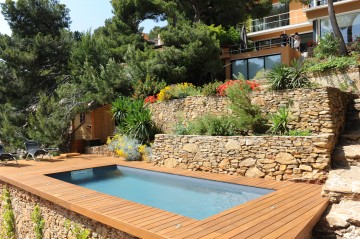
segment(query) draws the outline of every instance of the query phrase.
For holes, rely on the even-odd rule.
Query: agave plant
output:
[[[269,130],[271,134],[282,134],[280,135],[287,133],[289,130],[288,126],[289,116],[289,109],[286,107],[280,107],[277,113],[274,114],[270,114],[269,120],[271,121],[271,126]]]
[[[305,74],[304,74],[302,61],[298,60],[294,60],[292,63],[292,66],[288,66],[283,64],[276,65],[267,75],[267,78],[268,82],[273,90],[280,90],[298,88],[305,87],[309,85],[309,81]]]

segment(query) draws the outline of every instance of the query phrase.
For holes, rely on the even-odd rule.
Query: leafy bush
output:
[[[218,86],[217,91],[218,95],[222,96],[226,96],[227,95],[227,91],[230,86],[234,86],[234,85],[240,89],[241,90],[245,90],[247,93],[253,90],[259,90],[259,84],[258,84],[254,81],[233,80],[229,80],[224,83]]]
[[[329,57],[330,56],[338,56],[339,54],[339,41],[332,32],[328,32],[321,38],[317,46],[314,50],[315,57],[320,59],[324,59]]]
[[[261,114],[260,108],[256,105],[252,105],[250,100],[249,93],[252,89],[250,85],[239,82],[235,82],[235,83],[227,87],[226,94],[230,101],[230,107],[233,112],[233,114],[236,118],[236,123],[238,130],[242,134],[247,134],[250,132],[258,134],[264,133],[267,129],[266,124],[266,120]]]
[[[118,124],[117,128],[120,133],[128,135],[139,140],[143,143],[149,144],[154,138],[155,134],[159,132],[159,129],[155,125],[151,118],[151,114],[150,110],[146,107],[145,108],[142,100],[132,100],[129,98],[121,97],[112,103],[111,111],[116,119]]]
[[[253,80],[261,80],[266,79],[267,76],[269,72],[269,70],[263,69],[259,71],[258,71],[254,77]]]
[[[81,225],[76,223],[72,223],[68,218],[65,222],[65,228],[68,230],[74,235],[76,239],[87,239],[90,235],[90,230],[88,229],[83,229]]]
[[[239,32],[233,27],[230,27],[228,30],[220,25],[216,27],[213,25],[207,27],[210,30],[211,34],[215,35],[215,37],[219,40],[220,44],[220,46],[225,47],[236,44],[239,44],[241,40]]]
[[[134,91],[134,95],[133,95],[135,99],[143,99],[147,96],[151,95],[155,95],[159,93],[162,88],[166,87],[166,83],[163,81],[157,81],[156,79],[152,78],[148,75],[143,83],[143,81],[137,81],[136,84],[133,85]]]
[[[280,107],[277,113],[273,114],[270,114],[269,119],[271,122],[271,126],[269,130],[272,134],[280,134],[282,135],[288,132],[289,130],[288,126],[289,116],[289,111],[287,107]]]
[[[10,193],[7,187],[4,187],[3,190],[1,200],[2,198],[2,205],[1,203],[2,209],[2,214],[1,231],[1,235],[0,233],[1,238],[14,239],[15,237],[15,219],[12,207],[12,201],[11,203]]]
[[[214,81],[216,82],[213,82],[203,85],[202,90],[202,95],[207,96],[215,96],[217,93],[217,88],[223,83],[219,81]]]
[[[312,133],[308,130],[303,131],[301,130],[289,130],[287,133],[288,136],[310,136],[311,134]]]
[[[34,230],[36,239],[42,239],[43,237],[43,231],[45,223],[45,222],[41,213],[39,205],[36,205],[31,215],[32,222],[34,223]]]
[[[360,37],[358,36],[356,36],[356,38],[354,42],[352,44],[351,42],[350,48],[353,52],[354,51],[360,52]]]
[[[279,64],[274,67],[269,73],[267,76],[267,80],[270,85],[271,89],[276,90],[280,90],[297,88],[306,87],[310,85],[310,83],[304,72],[303,67],[303,65],[298,61],[294,60],[291,67],[283,64]]]
[[[304,69],[306,69],[306,72],[322,72],[328,69],[339,69],[341,70],[349,68],[351,66],[357,66],[358,64],[359,55],[353,52],[350,56],[331,56],[325,59],[312,58],[307,60],[304,65]]]
[[[188,96],[192,96],[199,95],[200,93],[199,89],[198,89],[193,85],[190,83],[181,83],[173,85],[167,86],[160,91],[158,95],[157,93],[157,98],[159,102],[165,101],[173,99],[184,98]]]
[[[175,132],[178,135],[199,135],[220,136],[230,136],[238,134],[238,128],[236,124],[236,120],[232,117],[226,116],[216,116],[208,114],[197,118],[193,121],[189,123],[188,128],[180,124],[176,127]]]
[[[151,157],[152,151],[151,153],[151,148],[141,144],[139,140],[124,135],[116,134],[112,139],[108,139],[107,143],[108,147],[111,151],[114,151],[117,156],[123,157],[128,161],[132,161],[145,160],[149,161]]]

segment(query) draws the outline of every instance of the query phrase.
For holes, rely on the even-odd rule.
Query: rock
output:
[[[183,146],[183,150],[191,153],[196,153],[198,150],[198,146],[195,144],[186,144]]]
[[[300,165],[299,167],[301,170],[311,172],[312,171],[312,167],[307,165]]]
[[[224,169],[226,169],[228,166],[230,162],[229,159],[225,159],[221,161],[219,165],[219,168]]]
[[[164,160],[164,166],[168,168],[174,168],[176,167],[178,163],[176,159],[172,158],[167,158],[169,159]]]
[[[265,173],[261,172],[257,167],[253,167],[253,168],[248,169],[245,174],[246,177],[257,178],[261,178],[265,176]]]
[[[256,161],[256,159],[248,158],[240,162],[239,166],[242,167],[251,167],[255,165]]]
[[[239,142],[234,140],[230,140],[226,143],[225,148],[228,150],[237,150],[241,148]]]
[[[291,154],[287,153],[278,153],[276,156],[275,161],[281,164],[289,165],[293,164],[297,165],[298,163],[297,161]]]

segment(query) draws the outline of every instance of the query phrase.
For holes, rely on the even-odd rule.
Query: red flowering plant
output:
[[[155,103],[157,100],[156,96],[147,96],[144,100],[144,104],[148,104]]]
[[[249,91],[259,91],[260,89],[259,84],[254,81],[246,80],[247,81],[241,80],[229,80],[224,83],[220,85],[217,89],[217,94],[220,96],[225,96],[227,95],[226,92],[229,87],[235,84],[237,84],[239,85],[239,89],[243,90],[245,89]]]

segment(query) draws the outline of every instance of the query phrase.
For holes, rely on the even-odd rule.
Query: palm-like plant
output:
[[[298,88],[305,87],[309,85],[309,81],[305,74],[304,75],[303,67],[303,63],[299,60],[295,60],[292,62],[292,66],[289,66],[282,64],[277,65],[268,73],[267,78],[268,82],[273,90],[280,90]]]
[[[289,115],[289,109],[286,107],[280,107],[277,113],[273,114],[270,114],[269,119],[271,122],[271,126],[269,130],[271,134],[284,134],[289,131],[288,125]]]

